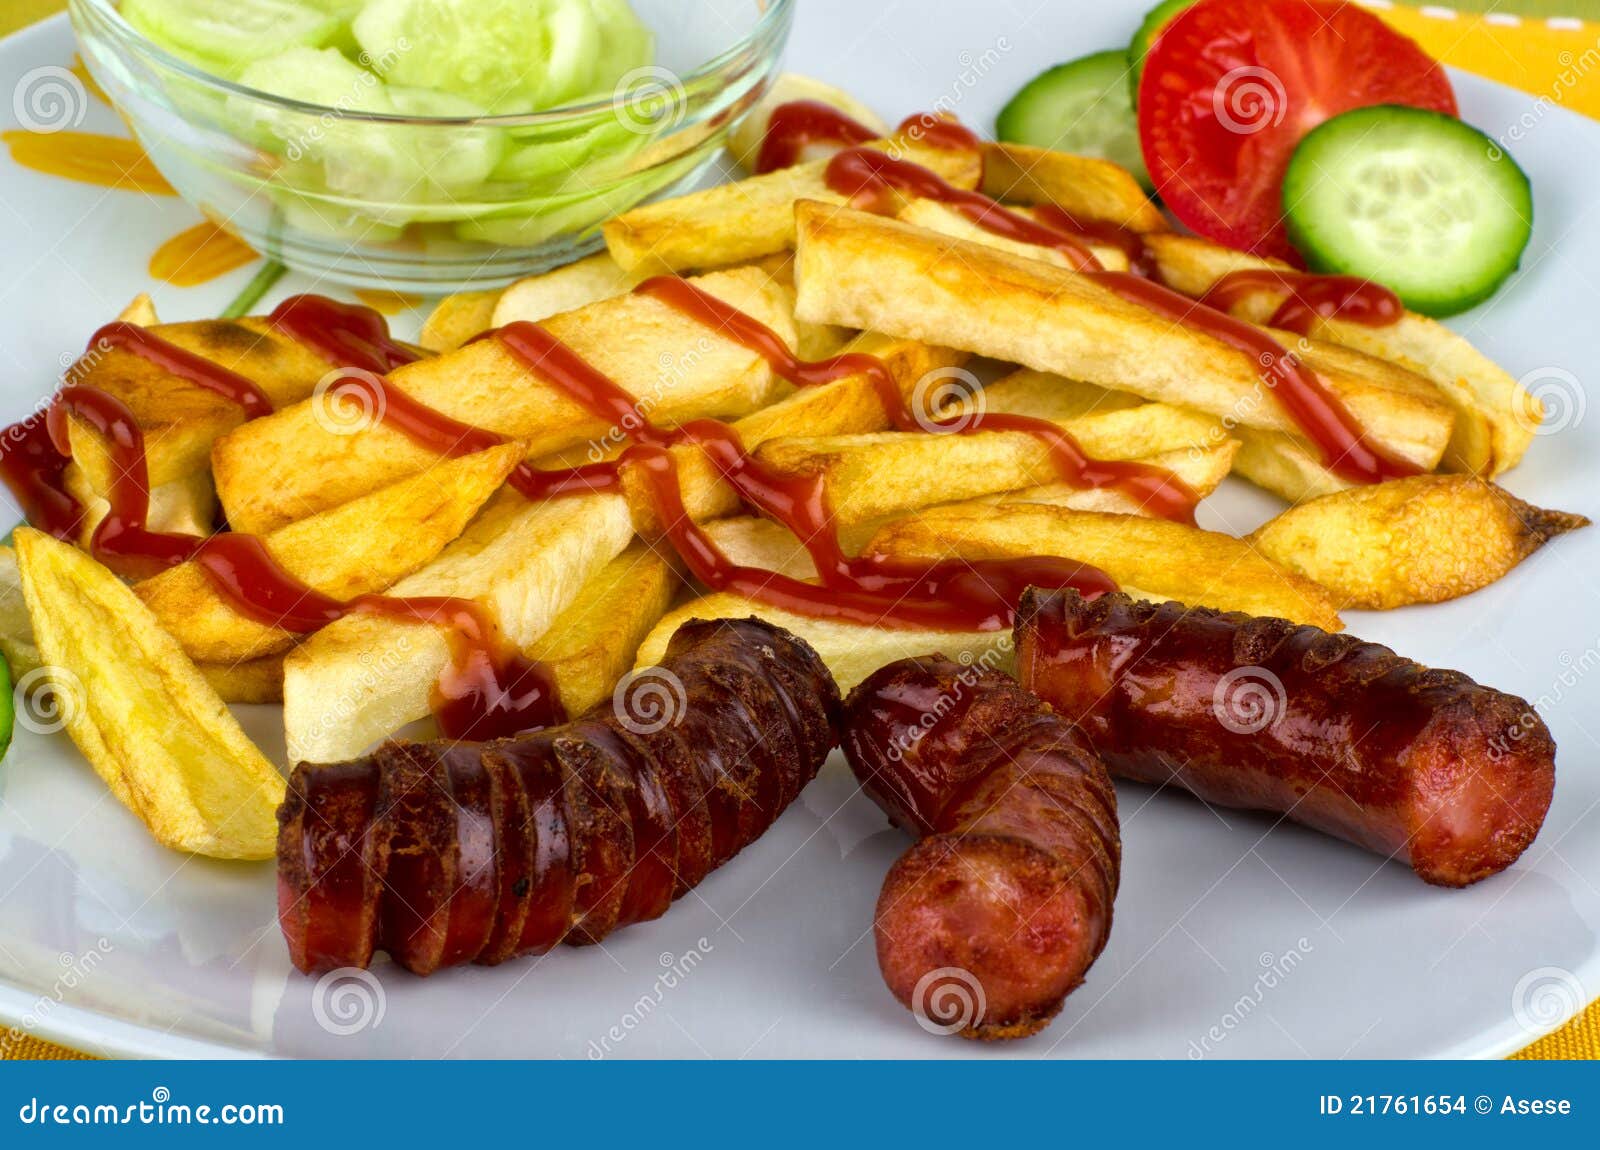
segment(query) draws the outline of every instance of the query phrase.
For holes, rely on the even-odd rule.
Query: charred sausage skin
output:
[[[935,1027],[979,1039],[1021,1038],[1046,1026],[1107,943],[1120,867],[1120,842],[1113,785],[1100,760],[1072,728],[1008,676],[937,657],[905,659],[881,669],[855,688],[846,704],[840,737],[849,763],[866,791],[898,825],[921,839],[890,868],[875,911],[875,940],[880,969],[894,997]],[[941,1002],[941,977],[956,996]]]
[[[831,676],[813,650],[800,639],[757,619],[692,621],[678,630],[655,677],[663,708],[635,714],[609,700],[568,725],[493,743],[389,743],[367,758],[342,764],[296,766],[279,817],[279,917],[294,965],[306,972],[367,965],[378,949],[418,975],[467,961],[488,964],[546,951],[560,942],[595,943],[619,927],[661,916],[674,900],[764,832],[814,775],[832,748],[840,698]]]
[[[1015,633],[1021,682],[1082,728],[1114,774],[1149,783],[1178,785],[1212,804],[1273,812],[1404,862],[1428,883],[1459,888],[1510,866],[1536,837],[1554,789],[1554,741],[1530,704],[1452,671],[1427,668],[1375,643],[1285,621],[1106,595],[1090,601],[1072,592],[1031,591],[1020,606]]]

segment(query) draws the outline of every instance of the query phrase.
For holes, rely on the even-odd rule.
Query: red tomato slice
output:
[[[1378,104],[1403,104],[1457,115],[1454,93],[1442,66],[1410,39],[1388,28],[1379,18],[1353,4],[1310,0],[1201,0],[1166,25],[1149,52],[1139,88],[1138,115],[1142,152],[1158,192],[1179,220],[1199,234],[1238,249],[1300,262],[1282,224],[1281,184],[1289,158],[1302,136],[1324,121],[1350,109]]]

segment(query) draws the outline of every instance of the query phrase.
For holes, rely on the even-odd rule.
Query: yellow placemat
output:
[[[1445,62],[1504,82],[1560,105],[1600,118],[1600,24],[1548,16],[1513,16],[1501,11],[1479,16],[1435,6],[1414,10],[1382,0],[1361,0]],[[1600,1000],[1561,1030],[1511,1057],[1520,1059],[1571,1059],[1600,1060],[1600,1004]],[[7,1060],[76,1060],[88,1057],[19,1033],[0,1030],[0,1049]],[[8,0],[0,16],[0,37],[65,7],[62,0]],[[1515,3],[1500,3],[1498,9],[1524,7]],[[1530,10],[1545,7],[1529,3]]]

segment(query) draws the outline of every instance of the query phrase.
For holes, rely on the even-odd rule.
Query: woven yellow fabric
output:
[[[1490,77],[1600,119],[1600,84],[1578,82],[1600,59],[1600,24],[1556,18],[1507,16],[1505,10],[1520,7],[1514,1],[1497,4],[1498,12],[1488,19],[1431,6],[1420,13],[1384,0],[1361,0],[1445,62]],[[1600,1060],[1600,1004],[1597,1000],[1584,1014],[1561,1030],[1511,1057],[1520,1059],[1567,1059]],[[0,1032],[0,1048],[5,1058],[23,1060],[80,1060],[89,1057],[16,1032]],[[0,37],[65,7],[62,0],[8,0],[0,16]]]

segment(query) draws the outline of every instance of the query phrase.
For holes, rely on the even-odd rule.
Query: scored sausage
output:
[[[1107,595],[1088,601],[1074,592],[1029,591],[1018,613],[1015,634],[1021,682],[1082,728],[1113,773],[1152,784],[1175,784],[1216,805],[1270,811],[1407,863],[1428,883],[1458,888],[1509,867],[1535,839],[1554,789],[1554,741],[1530,703],[1479,684],[1460,672],[1426,668],[1377,644],[1291,622]]]
[[[296,766],[279,817],[279,918],[294,964],[306,972],[367,965],[379,949],[416,974],[466,962],[489,964],[548,950],[560,942],[595,943],[620,926],[661,916],[673,901],[765,831],[819,769],[832,747],[840,699],[833,679],[812,648],[791,634],[757,619],[688,622],[675,633],[660,667],[642,673],[631,686],[658,692],[655,707],[629,707],[625,689],[570,724],[494,743],[389,743],[365,759],[340,764]]]
[[[876,906],[875,933],[878,962],[889,989],[927,1028],[979,1039],[1017,1038],[1033,1033],[1048,1023],[1106,945],[1120,870],[1120,841],[1113,784],[1096,754],[1077,733],[1007,675],[937,657],[904,659],[877,671],[850,693],[840,736],[847,759],[864,789],[899,826],[921,838],[889,871]]]

